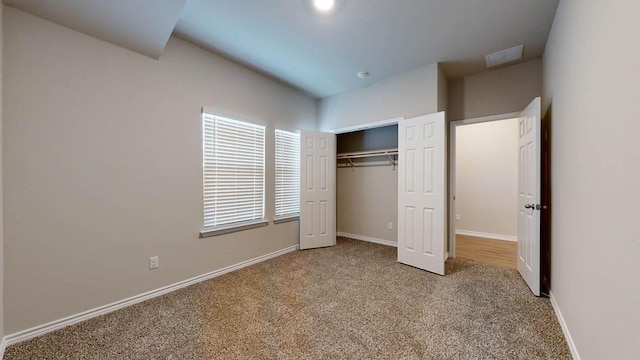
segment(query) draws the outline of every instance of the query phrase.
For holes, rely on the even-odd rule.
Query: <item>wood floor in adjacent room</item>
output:
[[[513,241],[496,240],[492,239],[462,235],[456,235],[456,257],[459,258],[477,261],[483,263],[517,269],[517,242]]]

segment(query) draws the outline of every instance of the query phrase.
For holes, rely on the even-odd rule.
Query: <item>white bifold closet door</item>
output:
[[[433,114],[401,120],[398,126],[398,167],[399,171],[398,186],[398,261],[405,264],[442,275],[445,273],[446,248],[446,155],[445,113],[441,112]]]
[[[308,249],[336,245],[336,143],[335,134],[319,132],[301,132],[300,193],[300,249]]]

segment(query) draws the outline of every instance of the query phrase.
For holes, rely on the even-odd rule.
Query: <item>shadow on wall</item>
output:
[[[398,148],[398,127],[396,124],[387,126],[351,132],[337,135],[337,153],[343,153],[374,150]]]
[[[470,76],[481,72],[486,71],[486,64],[484,60],[477,61],[455,62],[439,62],[439,64],[446,75],[449,76],[449,74],[459,74],[455,78],[453,77],[450,79],[457,79],[466,76]]]
[[[398,149],[398,125],[390,125],[388,126],[380,127],[340,134],[337,135],[337,154],[345,153],[377,150],[392,149]],[[370,166],[386,166],[387,164],[378,157],[366,158],[358,159],[358,163],[366,164]]]

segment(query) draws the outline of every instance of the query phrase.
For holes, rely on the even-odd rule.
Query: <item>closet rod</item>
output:
[[[386,149],[382,150],[367,151],[359,152],[343,153],[337,154],[337,160],[349,159],[362,158],[380,156],[392,156],[398,154],[398,149]]]
[[[356,166],[352,160],[352,159],[374,157],[388,157],[389,161],[392,166],[392,170],[394,170],[396,165],[396,161],[392,157],[398,155],[398,149],[385,149],[383,150],[378,150],[358,152],[345,153],[337,154],[337,160],[347,160],[352,167]]]

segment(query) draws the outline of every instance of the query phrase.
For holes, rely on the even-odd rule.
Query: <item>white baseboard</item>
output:
[[[456,229],[455,232],[458,235],[462,235],[478,237],[494,239],[498,240],[511,241],[517,242],[517,236],[505,235],[480,232],[464,230]]]
[[[572,338],[568,327],[564,319],[552,292],[550,290],[550,301],[565,337],[574,360],[580,360],[580,357],[574,342]]]
[[[5,336],[2,342],[2,350],[7,346],[21,342],[83,321],[133,305],[200,282],[252,265],[292,252],[298,249],[299,245],[295,245],[289,247],[217,270],[207,273],[151,291],[80,313],[21,331]]]
[[[337,232],[337,236],[345,237],[358,240],[370,242],[384,245],[388,246],[397,247],[397,242],[381,239],[371,237],[343,232]]]
[[[0,342],[0,360],[3,359],[4,354],[6,347],[6,336],[2,338]]]

